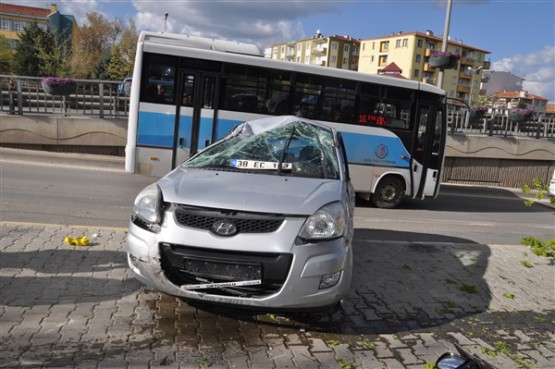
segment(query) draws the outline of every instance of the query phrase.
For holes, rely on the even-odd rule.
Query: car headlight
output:
[[[299,233],[300,238],[306,241],[320,241],[342,237],[345,229],[345,210],[343,206],[340,202],[334,202],[321,208],[308,218],[303,225]]]
[[[152,224],[159,224],[161,221],[161,208],[162,198],[160,189],[156,184],[152,184],[143,189],[138,195],[135,200],[133,208],[133,214],[145,222]]]

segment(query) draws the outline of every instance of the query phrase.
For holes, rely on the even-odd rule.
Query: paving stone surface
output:
[[[555,267],[552,259],[536,256],[523,246],[408,242],[371,242],[357,234],[354,247],[355,275],[352,291],[339,310],[322,313],[274,314],[192,304],[145,288],[134,279],[126,264],[125,232],[121,230],[22,224],[2,222],[0,237],[0,368],[343,368],[423,368],[456,343],[500,368],[555,368]],[[86,234],[93,240],[88,247],[67,246],[63,241],[66,236],[80,236]]]

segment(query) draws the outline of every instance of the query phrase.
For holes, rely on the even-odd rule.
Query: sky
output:
[[[257,44],[262,50],[276,43],[297,40],[315,35],[318,30],[325,36],[334,35],[347,35],[355,38],[366,39],[388,35],[394,32],[425,32],[430,29],[437,37],[443,37],[447,16],[447,0],[132,0],[48,0],[37,1],[1,0],[8,3],[47,8],[54,2],[62,14],[75,16],[79,26],[85,24],[85,15],[90,12],[99,12],[109,19],[134,20],[138,30],[196,35]],[[493,70],[509,72],[524,79],[523,89],[546,98],[555,104],[555,0],[452,0],[448,35],[464,44],[491,52],[485,59],[491,61]]]

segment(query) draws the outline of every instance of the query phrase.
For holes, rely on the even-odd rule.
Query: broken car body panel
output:
[[[244,123],[224,138],[191,158],[155,184],[148,187],[137,197],[127,239],[129,264],[137,279],[153,289],[187,299],[259,308],[300,309],[334,305],[349,292],[352,275],[352,249],[354,192],[348,177],[347,163],[340,137],[332,128],[297,117],[271,117]]]

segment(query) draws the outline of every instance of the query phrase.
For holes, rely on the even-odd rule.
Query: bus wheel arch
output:
[[[406,181],[402,176],[389,174],[381,178],[375,187],[370,200],[375,207],[387,209],[396,208],[402,201],[406,193]]]

